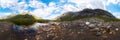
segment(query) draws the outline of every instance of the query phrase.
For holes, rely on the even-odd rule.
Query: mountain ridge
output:
[[[65,13],[58,17],[57,16],[57,20],[74,20],[83,18],[88,17],[98,17],[107,18],[118,19],[109,12],[101,9],[90,9],[86,8],[88,9],[83,9],[82,11],[74,12],[69,12]]]

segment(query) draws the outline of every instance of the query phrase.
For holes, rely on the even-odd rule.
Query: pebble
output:
[[[95,28],[96,27],[95,24],[90,24],[89,27],[91,28]]]
[[[97,32],[96,35],[97,36],[101,36],[103,34],[101,32]]]
[[[108,38],[108,36],[104,35],[105,36],[101,36],[104,38]]]
[[[79,35],[81,32],[78,32]]]
[[[95,30],[101,30],[99,28],[95,28]]]
[[[4,32],[4,30],[1,30],[1,32]]]
[[[107,26],[107,28],[110,28],[112,26]]]
[[[43,34],[42,33],[40,35],[44,35],[44,36],[42,36],[44,40],[44,36],[47,37],[55,36],[55,38],[54,39],[59,38],[59,37],[70,36],[71,35],[73,36],[73,35],[78,35],[79,36],[78,34],[83,34],[88,32],[89,33],[90,32],[90,33],[93,32],[94,33],[95,32],[96,34],[94,34],[94,36],[96,35],[96,36],[100,36],[104,38],[110,37],[106,35],[107,34],[109,35],[109,34],[115,34],[115,32],[119,30],[118,28],[115,28],[114,30],[112,29],[112,26],[109,23],[108,25],[105,23],[104,22],[99,23],[99,21],[91,22],[91,21],[84,21],[84,22],[80,22],[80,23],[79,22],[66,22],[66,23],[62,23],[58,25],[58,24],[55,24],[51,26],[51,25],[48,25],[48,26],[43,26],[43,27],[41,27],[42,30],[38,30],[43,32]],[[108,31],[108,29],[111,29],[110,32],[107,32]],[[61,38],[61,40],[64,40]],[[111,30],[113,30],[112,32]],[[57,25],[57,26],[54,26]],[[40,33],[40,32],[37,32]],[[59,28],[59,27],[61,27]],[[75,29],[73,30],[73,29]],[[45,30],[43,31],[43,30]],[[91,31],[91,30],[93,30]],[[45,31],[45,33],[44,32]],[[95,31],[93,32],[93,31]],[[116,31],[115,31],[116,30]],[[104,35],[105,34],[105,35]]]
[[[25,39],[23,40],[27,40],[29,39]]]
[[[89,25],[90,23],[91,22],[86,22],[86,25]]]
[[[116,31],[120,30],[118,29],[120,28],[115,28]]]

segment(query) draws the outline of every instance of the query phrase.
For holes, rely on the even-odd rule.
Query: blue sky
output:
[[[28,12],[38,17],[40,17],[46,19],[52,19],[66,12],[73,11],[73,12],[82,10],[82,9],[86,8],[90,8],[94,9],[98,8],[106,10],[110,12],[115,16],[118,18],[120,18],[120,0],[0,0],[0,17],[9,15],[14,14],[20,14],[24,12]]]

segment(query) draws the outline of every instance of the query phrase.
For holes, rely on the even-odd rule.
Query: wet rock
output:
[[[118,29],[120,28],[115,28],[116,31],[120,30]]]
[[[96,27],[95,24],[90,24],[89,27],[91,28],[95,28]]]
[[[101,36],[102,34],[102,33],[98,31],[96,34],[96,36]]]
[[[89,22],[84,23],[87,25],[88,25],[91,23]]]

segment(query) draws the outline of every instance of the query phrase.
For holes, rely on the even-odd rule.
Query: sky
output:
[[[64,13],[66,12],[73,11],[74,12],[82,10],[86,8],[96,9],[97,8],[102,9],[108,11],[118,18],[120,18],[120,0],[0,0],[0,17],[1,17],[14,14],[20,14],[24,12],[28,12],[38,17],[45,19],[53,19],[58,16],[59,16]]]

